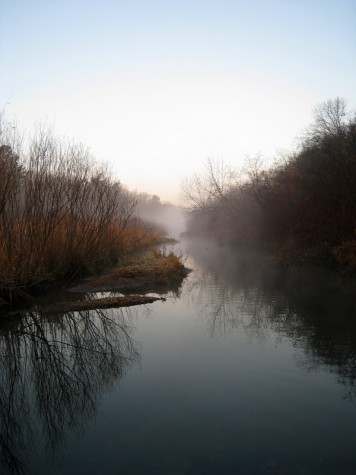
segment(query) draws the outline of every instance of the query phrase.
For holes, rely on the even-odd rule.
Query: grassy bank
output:
[[[132,262],[128,265],[119,267],[113,271],[112,276],[113,274],[114,279],[131,278],[136,279],[138,278],[148,280],[151,282],[159,284],[167,284],[180,281],[187,275],[187,271],[180,257],[171,252],[167,254],[155,250],[148,254],[143,258],[136,262]]]
[[[94,274],[78,280],[68,289],[63,292],[52,292],[52,296],[42,295],[30,302],[26,302],[26,311],[29,311],[32,307],[43,315],[51,315],[76,311],[133,306],[152,303],[158,300],[164,301],[167,293],[173,293],[179,296],[179,291],[182,281],[190,271],[184,267],[182,258],[171,253],[167,254],[159,251],[149,251],[139,257],[127,257],[126,265],[120,264],[99,274]],[[21,304],[18,308],[19,313],[23,312]],[[103,292],[110,295],[103,296]],[[152,297],[152,293],[157,294]],[[12,308],[12,313],[16,310]]]

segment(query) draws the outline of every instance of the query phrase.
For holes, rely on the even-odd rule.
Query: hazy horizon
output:
[[[347,99],[350,109],[356,106],[356,34],[356,2],[352,0],[301,2],[209,0],[205,1],[124,1],[90,2],[1,0],[0,5],[0,110],[5,110],[7,118],[30,131],[37,121],[47,121],[59,136],[65,135],[88,146],[96,160],[110,163],[117,178],[130,189],[158,195],[162,200],[177,204],[181,180],[195,172],[199,172],[208,157],[222,159],[235,167],[242,164],[246,156],[260,153],[269,163],[279,149],[292,149],[295,139],[312,120],[312,110],[317,104],[338,96]]]

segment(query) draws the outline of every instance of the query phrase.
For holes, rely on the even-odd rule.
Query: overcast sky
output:
[[[30,130],[39,119],[53,125],[57,134],[68,136],[87,145],[98,160],[111,163],[116,176],[131,189],[158,194],[164,200],[176,203],[182,179],[201,169],[206,157],[218,158],[235,165],[242,164],[245,156],[260,153],[270,162],[278,149],[290,149],[295,143],[294,139],[311,120],[313,106],[330,98],[343,97],[353,109],[356,105],[356,0],[99,0],[0,0],[0,110],[5,108],[7,118]]]

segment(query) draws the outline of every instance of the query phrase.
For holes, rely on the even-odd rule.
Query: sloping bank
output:
[[[77,299],[58,302],[43,306],[39,310],[43,313],[64,313],[72,311],[90,310],[92,309],[124,307],[151,303],[160,300],[164,301],[165,297],[146,295],[151,292],[161,295],[169,291],[177,292],[182,281],[191,271],[183,265],[182,259],[173,253],[164,254],[156,250],[142,258],[129,264],[115,268],[108,272],[99,276],[92,276],[83,280],[76,286],[69,289],[72,294],[82,296]],[[111,292],[120,294],[96,298],[95,295],[105,292]]]

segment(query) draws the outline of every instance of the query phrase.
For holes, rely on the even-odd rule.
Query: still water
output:
[[[356,473],[356,282],[317,270],[298,268],[277,269],[263,257],[237,253],[202,241],[179,244],[188,266],[193,270],[180,286],[166,293],[167,300],[144,307],[71,313],[63,315],[41,315],[38,311],[2,320],[0,327],[0,473],[128,475],[133,474],[195,475],[204,474],[313,474],[351,475]]]

